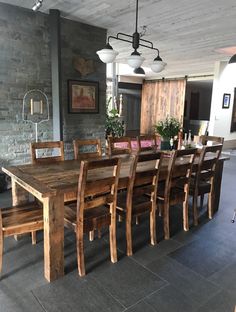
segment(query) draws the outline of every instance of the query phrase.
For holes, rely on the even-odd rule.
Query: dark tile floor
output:
[[[130,257],[125,257],[125,240],[123,223],[118,225],[117,234],[119,253],[119,262],[113,265],[109,260],[109,241],[106,231],[101,239],[90,243],[86,238],[85,255],[87,275],[81,279],[77,273],[75,238],[73,233],[65,231],[65,277],[50,284],[43,278],[43,240],[42,233],[38,234],[38,243],[35,247],[31,245],[30,237],[24,237],[17,242],[12,238],[5,239],[3,263],[3,270],[0,280],[0,312],[57,312],[76,311],[85,312],[102,311],[153,312],[157,311],[164,312],[193,311],[206,312],[233,312],[236,304],[236,225],[230,222],[235,205],[236,165],[236,157],[232,156],[230,161],[225,162],[220,209],[212,221],[207,220],[204,211],[198,227],[191,227],[190,232],[183,232],[181,228],[181,207],[174,207],[171,211],[171,240],[163,241],[162,220],[158,216],[157,233],[159,244],[155,247],[151,247],[148,243],[148,219],[142,219],[139,226],[134,226],[133,233],[134,255]],[[7,206],[10,200],[10,192],[0,194],[0,203],[1,207]]]

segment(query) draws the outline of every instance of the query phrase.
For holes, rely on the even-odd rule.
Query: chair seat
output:
[[[133,199],[132,214],[133,216],[137,216],[142,214],[146,212],[150,212],[151,208],[152,202],[147,200],[148,198],[148,196],[142,195],[134,198]],[[120,215],[125,215],[126,211],[126,200],[127,192],[123,192],[119,194],[117,198],[117,213]]]
[[[2,209],[2,229],[5,236],[16,234],[20,234],[36,230],[43,229],[43,210],[41,205],[36,202],[31,203]]]
[[[104,226],[110,225],[111,221],[111,215],[108,207],[104,206],[100,206],[98,207],[84,210],[84,233],[87,233],[95,229],[99,229]],[[72,203],[74,204],[66,205],[65,208],[64,219],[66,225],[71,226],[76,232],[76,218],[77,210],[76,203]]]
[[[169,200],[170,200],[170,204],[172,205],[176,203],[183,202],[185,198],[185,193],[183,189],[178,187],[173,187],[171,190]],[[159,201],[160,204],[165,199],[164,192],[165,191],[161,186],[157,191],[157,198]]]
[[[210,193],[211,187],[211,186],[210,182],[202,181],[200,181],[198,185],[197,192],[198,190],[198,195],[207,194],[205,193]],[[191,196],[194,195],[194,186],[191,182],[190,187],[189,193]]]

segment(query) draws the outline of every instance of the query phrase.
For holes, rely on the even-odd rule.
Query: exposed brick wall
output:
[[[49,26],[49,16],[39,12],[35,13],[31,10],[0,3],[0,122],[0,166],[25,163],[30,161],[29,143],[35,140],[35,130],[33,125],[22,121],[22,110],[23,96],[28,90],[37,88],[45,92],[49,98],[50,110],[50,121],[38,125],[39,140],[49,140],[53,139],[52,126],[51,87],[50,41]],[[62,92],[63,114],[64,141],[66,141],[66,157],[70,159],[73,155],[71,141],[75,138],[101,137],[104,141],[104,135],[106,76],[106,66],[99,61],[95,52],[105,44],[106,36],[105,30],[77,22],[61,19],[62,47]],[[77,79],[99,81],[99,114],[68,114],[68,96],[67,79]],[[88,59],[94,59],[96,67],[95,72],[85,77],[81,76],[73,67],[73,58],[76,54]]]

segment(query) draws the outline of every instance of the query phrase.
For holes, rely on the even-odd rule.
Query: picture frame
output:
[[[69,101],[68,112],[73,114],[76,113],[99,113],[99,83],[95,81],[88,81],[72,80],[68,80],[68,99]]]
[[[228,109],[230,106],[230,102],[231,94],[227,93],[224,93],[223,97],[222,108],[224,109]]]

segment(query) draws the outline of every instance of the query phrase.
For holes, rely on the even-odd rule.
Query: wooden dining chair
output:
[[[198,167],[196,172],[192,174],[192,176],[189,193],[192,197],[193,213],[194,225],[198,225],[198,211],[197,204],[198,196],[201,196],[201,208],[203,205],[203,201],[202,197],[204,194],[208,194],[208,215],[211,220],[213,216],[214,199],[215,195],[214,187],[216,167],[222,150],[222,143],[217,145],[209,146],[203,146],[201,153],[199,157]]]
[[[78,194],[77,203],[73,203],[69,205],[65,205],[65,213],[64,218],[65,226],[72,228],[76,232],[77,246],[77,258],[79,275],[84,277],[85,273],[83,238],[83,234],[98,229],[100,229],[105,226],[109,226],[110,244],[110,256],[113,263],[117,262],[116,233],[116,213],[117,191],[120,167],[120,159],[116,158],[111,159],[90,161],[81,161],[80,171],[78,185]],[[96,178],[96,169],[103,170],[104,174],[104,178]]]
[[[154,150],[158,147],[157,140],[157,138],[155,134],[154,135],[150,135],[146,134],[148,135],[143,135],[137,136],[138,148],[139,152],[145,151]]]
[[[43,211],[41,206],[36,202],[5,208],[0,209],[0,273],[2,270],[2,262],[3,254],[4,238],[10,236],[27,233],[32,232],[43,229]],[[32,243],[35,243],[32,237]]]
[[[138,155],[134,156],[130,169],[127,192],[118,193],[117,208],[117,214],[126,220],[126,233],[127,255],[130,256],[133,254],[132,247],[132,220],[144,214],[150,214],[150,231],[151,245],[156,245],[156,194],[158,182],[159,169],[161,165],[162,158],[162,154],[160,151],[159,153]]]
[[[159,211],[163,217],[164,227],[164,235],[165,239],[169,239],[170,235],[169,216],[170,211],[170,207],[179,204],[183,204],[183,228],[185,231],[189,231],[188,209],[188,205],[189,187],[193,164],[197,149],[187,149],[185,150],[178,150],[171,152],[168,161],[168,171],[165,182],[159,183],[157,191],[157,204]]]
[[[223,144],[224,142],[224,137],[210,136],[202,135],[201,137],[200,135],[200,140],[203,145],[207,145],[208,142],[210,142],[213,144],[211,145]]]
[[[108,155],[110,156],[117,155],[128,154],[130,155],[132,151],[131,143],[131,139],[130,137],[126,137],[122,136],[124,137],[108,137]]]
[[[64,142],[62,141],[49,141],[47,142],[37,142],[31,143],[31,156],[32,162],[33,164],[46,163],[50,163],[64,160]],[[59,155],[55,156],[52,155],[55,150],[59,151]],[[48,153],[48,150],[50,150],[50,153]],[[41,153],[39,153],[39,152],[41,149]],[[43,153],[42,151],[43,149],[44,151]]]
[[[77,159],[84,160],[97,157],[101,157],[102,156],[101,141],[100,139],[76,139],[77,140],[73,140],[74,154],[74,158]]]

